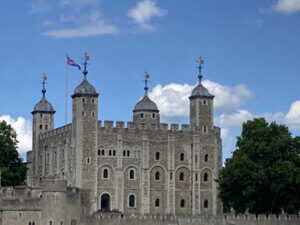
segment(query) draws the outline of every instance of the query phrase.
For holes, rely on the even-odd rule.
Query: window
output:
[[[197,154],[195,157],[195,163],[197,163],[198,159]]]
[[[208,200],[205,200],[204,203],[204,208],[208,208]]]
[[[43,116],[43,114],[40,114],[40,118],[44,117]]]
[[[124,149],[123,154],[123,156],[126,156],[126,151]]]
[[[108,169],[103,169],[103,179],[108,179]]]
[[[35,225],[35,222],[32,222],[32,225]]]
[[[184,161],[184,153],[181,153],[180,156],[180,161]]]
[[[155,207],[159,207],[160,203],[160,201],[161,200],[157,199],[155,201]]]
[[[185,207],[185,200],[183,198],[180,202],[180,207],[183,208]]]
[[[155,180],[158,180],[156,181],[160,180],[160,174],[161,173],[157,172],[155,174]]]
[[[92,117],[96,116],[95,115],[94,111],[93,113],[92,111]]]
[[[113,156],[117,155],[116,154],[116,150],[113,150]]]
[[[206,100],[203,100],[203,104],[206,105]]]
[[[57,159],[57,152],[55,150],[54,155],[54,160],[56,163]]]
[[[112,154],[112,151],[110,149],[109,151],[109,156],[113,155]]]
[[[101,151],[99,149],[98,151],[98,156],[102,155],[101,154]]]
[[[195,174],[195,180],[198,181],[198,174]]]
[[[48,125],[46,123],[45,127],[46,131],[48,129]]]
[[[127,151],[127,157],[131,156],[130,155],[130,151],[128,149]]]
[[[64,159],[64,149],[62,149],[62,159]]]
[[[184,179],[184,173],[182,171],[179,176],[180,181],[183,181]]]
[[[29,224],[30,225],[32,225],[30,221]]]
[[[83,97],[82,102],[85,102],[85,98],[84,99]]]
[[[154,114],[153,112],[152,117],[154,120],[156,116],[155,117],[155,113]]]
[[[49,224],[52,225],[52,221],[51,220]]]
[[[172,180],[172,172],[170,172],[170,180]]]
[[[86,159],[86,164],[88,164],[89,166],[90,162],[90,158],[88,156]]]
[[[94,103],[94,99],[92,99],[92,103]]]
[[[48,152],[47,154],[47,162],[48,164],[50,160],[50,156]]]
[[[208,131],[207,127],[205,125],[203,128],[203,133],[205,133],[205,135]]]
[[[104,157],[105,153],[105,150],[102,150],[102,154]]]
[[[156,160],[159,160],[160,156],[160,152],[156,152],[155,157]]]
[[[135,180],[135,177],[134,174],[135,176],[134,172],[135,172],[132,168],[129,172],[129,179],[133,180],[134,178]]]
[[[140,115],[141,118],[144,118],[144,114],[142,112]]]
[[[42,125],[41,126],[40,124],[39,129],[42,129]]]
[[[208,174],[206,172],[203,177],[204,182],[207,182],[208,180]]]
[[[130,195],[129,198],[129,207],[135,207],[135,196],[134,195]]]
[[[204,159],[205,162],[208,162],[208,154],[205,154]]]

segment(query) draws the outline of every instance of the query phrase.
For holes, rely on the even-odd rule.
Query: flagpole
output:
[[[65,75],[65,125],[67,124],[67,120],[68,108],[68,68],[67,57],[66,59]]]

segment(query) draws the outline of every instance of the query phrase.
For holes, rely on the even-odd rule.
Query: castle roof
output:
[[[159,112],[159,111],[155,103],[149,98],[147,94],[145,94],[145,95],[140,101],[139,100],[135,106],[133,111],[135,112],[140,111],[144,111]]]
[[[200,97],[207,98],[214,98],[214,95],[210,94],[208,90],[203,86],[201,82],[202,76],[201,74],[198,75],[199,81],[198,85],[193,89],[193,90],[190,97],[189,98],[191,99]]]
[[[96,91],[96,90],[87,80],[86,76],[88,72],[86,71],[88,70],[83,70],[84,78],[82,82],[75,88],[74,93],[72,96],[72,98],[76,97],[85,96],[93,96],[97,97],[99,95]]]
[[[37,113],[53,113],[51,114],[55,113],[55,111],[51,103],[48,101],[47,100],[45,96],[45,93],[46,91],[44,87],[42,91],[43,95],[42,98],[34,107],[32,114]]]

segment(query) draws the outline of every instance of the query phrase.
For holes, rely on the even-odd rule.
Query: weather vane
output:
[[[42,92],[44,97],[46,91],[45,86],[47,79],[47,75],[46,77],[45,73],[43,73],[42,78],[43,82],[42,80],[43,87]]]
[[[203,57],[199,57],[199,58],[196,62],[199,64],[197,68],[199,69],[199,75],[198,73],[199,82],[201,82],[202,77],[203,77],[201,73],[202,73],[202,72],[204,61],[202,58]]]
[[[84,77],[85,79],[88,72],[87,69],[86,70],[88,64],[87,61],[90,61],[90,56],[86,55],[88,54],[86,52],[84,55],[84,63],[81,63],[84,65],[84,69],[83,73],[84,75]]]
[[[150,76],[149,75],[147,71],[146,71],[144,76],[145,78],[145,80],[143,80],[145,83],[145,88],[144,86],[145,93],[147,96],[148,86],[148,80]]]

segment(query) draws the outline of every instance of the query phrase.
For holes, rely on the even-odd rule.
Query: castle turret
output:
[[[143,124],[147,126],[148,125],[158,125],[160,122],[160,118],[159,111],[155,103],[149,98],[148,93],[148,87],[147,85],[149,76],[146,72],[145,79],[145,88],[144,86],[145,93],[144,97],[139,101],[137,103],[134,108],[133,113],[133,122],[137,124],[138,125]]]
[[[204,133],[208,133],[208,129],[212,129],[213,127],[213,102],[214,96],[208,92],[208,90],[202,85],[201,81],[203,76],[202,77],[201,71],[203,62],[204,61],[200,59],[199,70],[198,78],[199,80],[198,84],[193,90],[190,97],[189,96],[190,102],[190,123],[193,128],[201,128]]]
[[[88,82],[87,77],[88,72],[86,69],[86,62],[89,58],[86,55],[85,61],[85,67],[83,72],[84,78],[82,82],[76,87],[73,95],[72,96],[73,101],[72,108],[72,157],[73,165],[71,177],[73,177],[73,186],[80,188],[87,194],[88,204],[92,210],[96,209],[96,188],[97,180],[96,176],[97,160],[97,155],[96,155],[98,140],[97,126],[98,116],[98,94],[93,86]]]
[[[33,120],[33,125],[32,130],[33,128],[33,132],[32,139],[33,137],[32,146],[32,171],[28,171],[28,173],[37,178],[40,174],[40,171],[38,171],[39,160],[38,153],[40,147],[38,144],[38,138],[40,134],[44,133],[53,129],[54,127],[54,117],[55,111],[51,103],[46,99],[45,94],[46,92],[45,85],[47,78],[44,73],[43,76],[43,81],[42,98],[34,107],[33,112],[32,110]],[[29,179],[28,178],[29,185],[35,185],[30,183]]]

